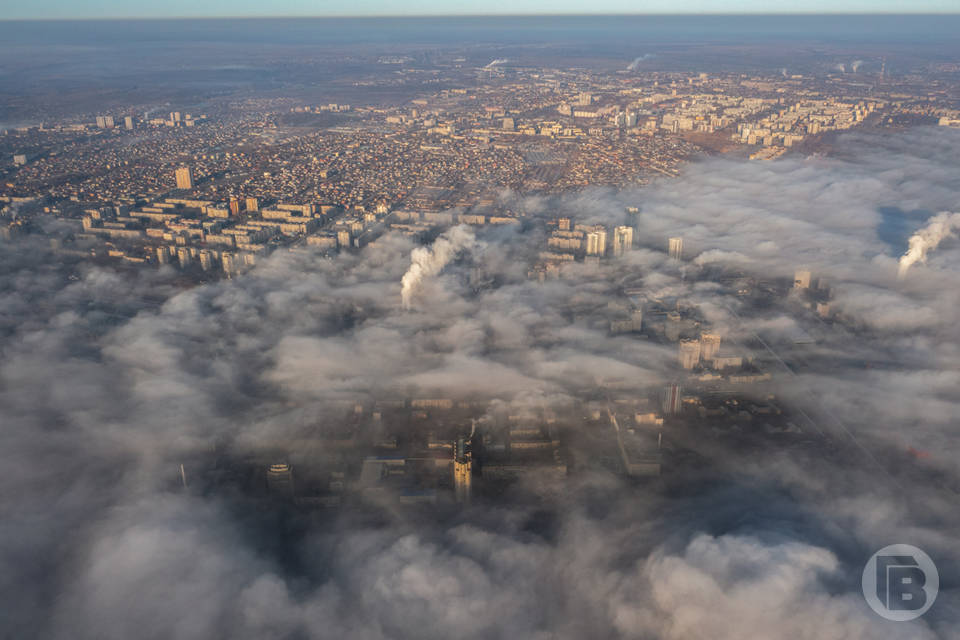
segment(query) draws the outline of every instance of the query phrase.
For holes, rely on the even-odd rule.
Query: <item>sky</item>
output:
[[[96,0],[80,3],[75,0],[40,0],[29,3],[1,0],[0,15],[7,19],[41,19],[135,17],[161,18],[168,17],[295,16],[449,15],[509,14],[618,13],[845,13],[957,13],[958,7],[955,0],[917,0],[911,3],[900,0],[795,0],[772,4],[764,0],[648,0],[641,2],[626,0],[607,0],[595,3],[586,3],[570,0],[471,0],[453,4],[442,0],[413,0],[401,3],[388,0],[357,0],[351,3],[333,2],[326,0],[278,0],[266,3],[261,0],[212,0],[200,3],[189,0],[170,0],[160,3],[143,0]]]

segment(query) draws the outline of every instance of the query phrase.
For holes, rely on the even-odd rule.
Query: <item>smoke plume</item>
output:
[[[636,70],[641,62],[654,58],[656,56],[653,54],[645,54],[636,58],[628,65],[626,70],[631,71]]]
[[[402,304],[405,309],[410,309],[412,305],[412,298],[423,279],[438,274],[456,255],[460,251],[472,247],[475,242],[475,236],[469,227],[461,225],[453,228],[443,234],[429,247],[417,247],[411,253],[411,265],[402,278]]]
[[[854,60],[851,64],[851,69],[853,73],[857,73],[858,70],[863,63],[863,60]]]
[[[917,262],[926,262],[926,256],[929,251],[936,248],[942,240],[953,235],[955,230],[960,227],[960,213],[942,212],[932,218],[927,226],[915,233],[909,240],[909,247],[907,251],[900,259],[899,264],[898,277],[902,279],[910,267]]]

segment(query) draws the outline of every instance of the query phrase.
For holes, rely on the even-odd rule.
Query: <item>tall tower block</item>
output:
[[[456,498],[457,502],[468,502],[470,498],[472,475],[472,455],[470,438],[466,436],[460,436],[457,441],[454,448],[454,485]]]
[[[668,252],[670,257],[676,260],[681,260],[683,255],[683,241],[682,237],[670,237],[668,243]]]

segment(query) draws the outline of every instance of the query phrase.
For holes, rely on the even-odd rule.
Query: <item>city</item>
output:
[[[960,617],[954,526],[957,494],[957,288],[960,185],[960,50],[948,35],[957,15],[900,17],[922,31],[898,41],[899,23],[880,16],[815,18],[841,31],[797,36],[777,16],[632,18],[590,17],[382,18],[304,21],[92,21],[74,37],[61,30],[74,22],[2,22],[12,42],[0,56],[11,84],[0,93],[0,399],[11,521],[0,541],[14,608],[0,631],[14,637],[246,637],[339,637],[951,638]],[[913,591],[929,603],[908,625],[879,614],[859,575],[870,554],[892,543],[921,544],[939,568],[939,592]],[[21,71],[12,60],[53,36],[83,55],[72,61],[41,51]],[[703,19],[728,29],[692,45]],[[144,66],[120,72],[123,56]],[[263,49],[239,52],[244,37]]]

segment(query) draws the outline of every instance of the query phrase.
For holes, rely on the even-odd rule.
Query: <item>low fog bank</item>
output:
[[[682,176],[635,192],[590,191],[563,199],[531,198],[519,204],[538,216],[571,215],[576,222],[622,224],[625,206],[639,206],[636,250],[598,266],[579,263],[541,284],[526,271],[544,241],[537,231],[456,229],[430,250],[390,234],[359,252],[330,258],[306,249],[277,253],[241,277],[179,291],[168,273],[61,264],[37,247],[0,243],[0,464],[3,470],[0,591],[5,603],[0,629],[4,637],[101,638],[513,637],[736,638],[960,638],[956,415],[960,415],[960,289],[960,241],[947,236],[898,279],[899,262],[913,235],[940,211],[960,212],[960,132],[921,128],[888,136],[847,134],[842,158],[791,159],[761,164],[712,159],[690,165]],[[783,348],[784,369],[772,369],[778,394],[839,438],[835,456],[812,449],[752,452],[705,431],[687,445],[711,463],[702,476],[667,490],[593,469],[547,486],[521,486],[461,509],[297,512],[240,495],[191,493],[177,489],[176,468],[191,453],[225,447],[244,452],[335,431],[346,407],[414,394],[487,398],[491,412],[553,409],[562,416],[580,403],[582,392],[609,382],[644,393],[676,378],[676,349],[586,322],[570,308],[602,309],[637,284],[652,296],[686,299],[731,340],[759,337]],[[914,623],[887,623],[869,610],[860,593],[860,570],[873,551],[898,541],[922,547],[938,564],[942,588],[934,609]],[[729,288],[696,276],[712,269],[748,279],[788,278],[803,268],[829,284],[834,320],[823,323],[811,345],[792,342],[798,321],[778,305],[756,314]],[[667,237],[683,236],[685,261],[679,265],[665,255]],[[479,271],[496,284],[473,287],[470,274]]]

